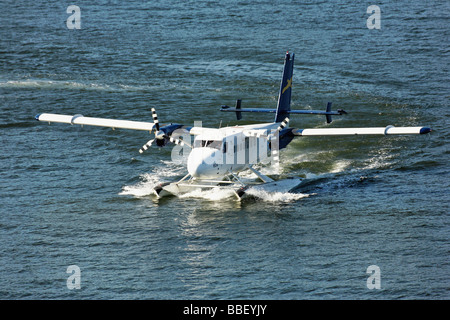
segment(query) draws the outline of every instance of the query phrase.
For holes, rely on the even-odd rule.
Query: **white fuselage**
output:
[[[191,134],[196,135],[191,153],[188,155],[187,167],[189,174],[195,179],[221,179],[231,173],[237,173],[245,169],[250,165],[260,163],[266,161],[270,158],[270,149],[267,134],[273,132],[280,125],[275,123],[239,126],[214,129],[197,127],[191,129]],[[262,136],[258,138],[257,135]]]

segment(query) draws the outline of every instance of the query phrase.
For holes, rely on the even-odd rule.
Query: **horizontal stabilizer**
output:
[[[293,129],[292,132],[294,135],[301,136],[316,136],[339,135],[392,135],[415,134],[424,134],[428,133],[432,131],[429,127],[402,127],[386,126],[388,127],[356,128],[330,128],[308,129]]]
[[[85,117],[81,115],[64,115],[56,114],[44,113],[36,116],[35,119],[39,121],[49,122],[64,123],[70,124],[85,125],[105,127],[136,130],[151,131],[154,129],[155,124],[151,122],[146,122],[123,120],[118,120],[101,118]]]
[[[291,114],[304,114],[325,115],[342,115],[348,113],[341,109],[336,110],[338,111],[332,111],[310,110],[291,110],[286,112],[286,113]],[[233,108],[226,106],[222,106],[220,110],[220,111],[229,112],[245,112],[266,113],[276,113],[276,109],[272,109],[252,108],[241,108],[239,109]]]
[[[226,105],[222,105],[220,111],[229,112],[251,112],[270,113],[275,113],[276,111],[276,109],[270,109],[252,108],[232,108]]]

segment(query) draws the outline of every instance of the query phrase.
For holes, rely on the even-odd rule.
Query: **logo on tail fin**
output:
[[[286,85],[282,90],[282,94],[284,94],[284,93],[287,89],[292,87],[292,77],[289,79],[287,79],[287,83]]]

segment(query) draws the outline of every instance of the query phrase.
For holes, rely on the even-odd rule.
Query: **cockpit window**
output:
[[[223,141],[221,140],[195,140],[194,143],[194,148],[205,147],[215,148],[216,149],[221,150],[222,148]]]

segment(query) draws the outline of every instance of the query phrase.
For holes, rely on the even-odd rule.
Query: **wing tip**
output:
[[[431,128],[427,127],[422,127],[420,130],[420,134],[426,134],[431,132],[432,130]]]

